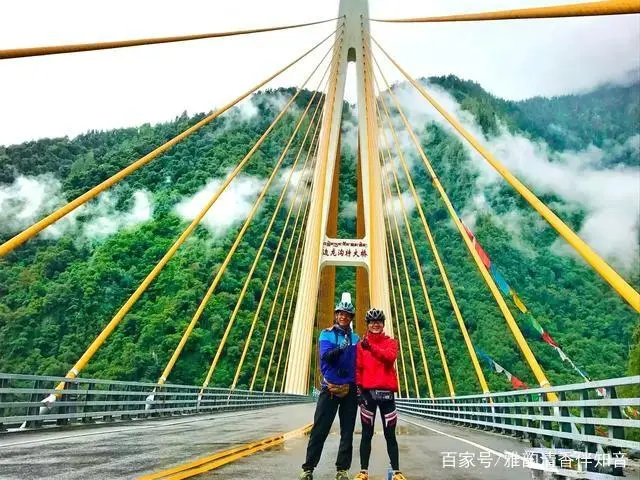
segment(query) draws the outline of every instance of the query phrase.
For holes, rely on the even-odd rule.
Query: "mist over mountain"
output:
[[[184,229],[202,205],[265,130],[295,89],[262,92],[184,141],[107,192],[0,260],[0,371],[63,375],[122,305]],[[583,94],[512,102],[492,96],[476,83],[448,76],[423,79],[438,99],[509,168],[636,287],[640,284],[638,259],[640,191],[640,82],[607,85]],[[422,97],[403,84],[393,86],[455,207],[506,278],[543,326],[593,379],[624,375],[637,316],[476,153],[459,139]],[[282,150],[312,93],[303,91],[291,115],[286,115],[214,208],[129,313],[83,372],[83,376],[155,381],[161,373]],[[182,115],[169,123],[83,134],[75,138],[46,139],[0,148],[0,241],[7,239],[57,207],[79,195],[205,117]],[[398,119],[394,118],[423,206],[475,345],[523,380],[535,384],[504,322]],[[271,216],[287,171],[273,184],[169,379],[173,383],[202,383]],[[411,208],[412,226],[457,393],[475,393],[478,388],[464,344],[415,208]],[[294,182],[249,287],[211,385],[230,385],[281,233]],[[355,237],[356,163],[356,121],[353,110],[345,103],[340,180],[339,236]],[[437,395],[446,394],[446,383],[420,288],[413,289]],[[530,343],[552,383],[573,383],[581,380],[547,344],[531,338]],[[281,252],[238,385],[248,386],[284,256]],[[338,268],[336,291],[353,291],[356,277],[352,269]],[[502,377],[486,372],[492,391],[509,388]],[[290,168],[302,138],[299,134],[282,168]],[[266,344],[269,353],[275,332],[273,325]],[[265,373],[267,358],[263,358],[258,383]],[[410,275],[417,280],[416,266],[409,262]]]

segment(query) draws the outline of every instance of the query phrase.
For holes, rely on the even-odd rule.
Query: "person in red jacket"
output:
[[[398,342],[384,333],[385,314],[376,308],[371,308],[366,314],[367,332],[365,336],[357,346],[356,351],[356,381],[362,429],[360,448],[361,471],[355,476],[353,480],[369,480],[368,469],[371,450],[371,442],[374,432],[376,409],[380,410],[389,458],[393,472],[392,480],[406,480],[405,476],[399,471],[399,453],[396,435],[397,414],[394,397],[394,393],[398,391],[398,385],[395,364],[398,353]]]

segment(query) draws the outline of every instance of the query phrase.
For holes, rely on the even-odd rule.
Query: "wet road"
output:
[[[528,445],[513,439],[468,429],[459,429],[417,419],[409,416],[401,415],[397,433],[400,450],[400,468],[409,480],[425,479],[468,480],[479,479],[510,480],[531,479],[530,471],[514,463],[513,457],[503,452],[523,452]],[[308,436],[290,440],[284,445],[228,465],[203,475],[202,479],[296,479],[300,472],[300,465],[304,460]],[[369,471],[371,480],[385,480],[389,463],[386,451],[386,445],[379,418],[377,420],[376,433],[374,437]],[[314,474],[315,480],[329,480],[335,477],[335,461],[339,439],[339,429],[336,421],[324,449],[322,459]],[[358,419],[354,440],[354,454],[351,472],[353,476],[359,469],[359,454],[360,428]],[[443,456],[446,464],[443,468]]]
[[[180,464],[230,447],[295,429],[310,422],[313,416],[314,404],[304,404],[254,411],[192,417],[188,416],[105,426],[94,426],[0,435],[0,479],[127,479]],[[523,452],[527,445],[513,439],[467,429],[460,429],[401,415],[398,432],[402,470],[409,479],[496,479],[513,480],[531,478],[529,471],[513,463],[503,452],[510,451]],[[255,479],[296,479],[303,461],[308,437],[299,437],[271,450],[259,453],[198,477],[206,479],[244,478]],[[316,479],[332,479],[335,472],[334,465],[339,436],[337,420],[326,444],[321,462],[316,472]],[[385,478],[388,461],[380,424],[378,419],[370,469],[372,480]],[[351,472],[355,473],[359,466],[359,420],[354,441],[354,459]]]

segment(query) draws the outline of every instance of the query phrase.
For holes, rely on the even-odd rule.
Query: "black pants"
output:
[[[392,470],[399,470],[399,452],[396,436],[397,412],[394,400],[379,402],[374,401],[369,391],[363,390],[360,400],[360,413],[362,428],[362,434],[360,446],[360,453],[361,469],[366,470],[368,469],[371,450],[371,442],[374,432],[376,409],[379,408],[381,414],[383,426],[383,430],[387,445],[387,450],[389,457]]]
[[[312,471],[318,464],[321,456],[323,447],[337,413],[340,421],[340,441],[336,464],[337,470],[347,470],[351,467],[353,447],[353,436],[357,411],[357,399],[355,386],[351,385],[348,395],[342,398],[337,397],[324,389],[320,394],[318,399],[314,417],[314,423],[310,435],[305,462],[302,466],[303,470]]]

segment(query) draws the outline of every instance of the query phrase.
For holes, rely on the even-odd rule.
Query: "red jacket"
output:
[[[356,384],[365,389],[373,389],[388,390],[398,392],[398,387],[396,370],[394,365],[398,354],[398,342],[383,332],[379,334],[367,333],[365,337],[368,340],[369,346],[368,350],[362,347],[362,341],[357,344],[356,353]]]

